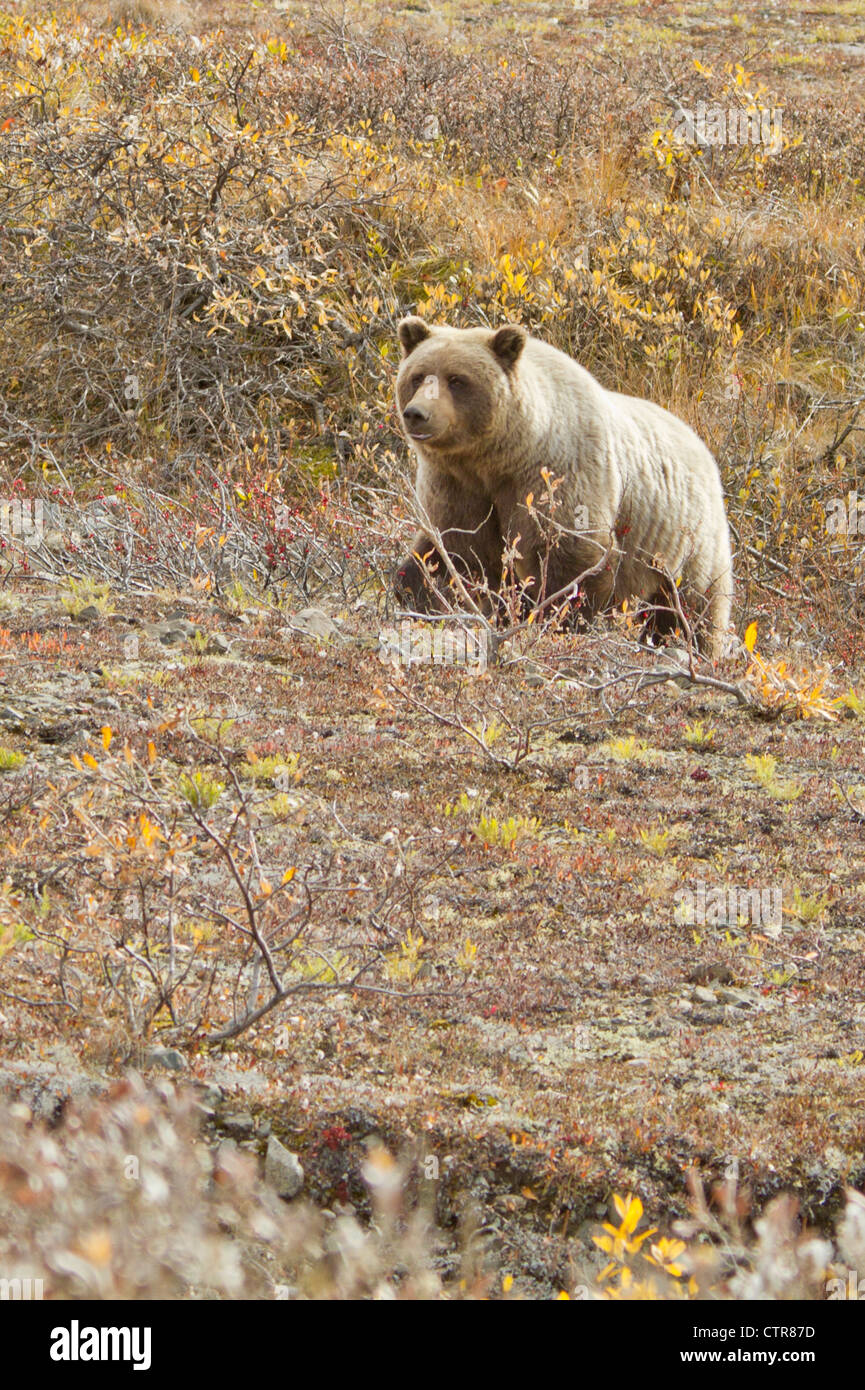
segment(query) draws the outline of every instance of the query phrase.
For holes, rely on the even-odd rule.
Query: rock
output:
[[[713,990],[700,986],[696,986],[692,994],[696,1000],[704,1004],[714,1004],[718,1002],[718,996]]]
[[[174,619],[158,625],[159,629],[158,636],[160,641],[166,645],[174,645],[194,637],[197,630],[194,624],[185,619]]]
[[[222,1088],[214,1083],[208,1082],[199,1085],[200,1099],[205,1106],[216,1107],[222,1102],[224,1095]]]
[[[214,655],[226,655],[230,649],[230,642],[221,633],[211,633],[205,648],[205,654]]]
[[[254,1121],[251,1113],[242,1111],[229,1113],[220,1117],[219,1126],[225,1133],[236,1139],[248,1138],[254,1131]]]
[[[272,1133],[268,1140],[265,1162],[265,1179],[273,1187],[280,1197],[288,1200],[298,1195],[304,1184],[304,1172],[298,1157],[289,1151]]]
[[[288,626],[282,630],[283,635],[292,636],[299,632],[325,641],[340,635],[338,622],[331,617],[325,610],[315,607],[309,607],[291,615]]]
[[[73,621],[80,622],[90,622],[97,621],[100,617],[100,610],[94,605],[87,605],[76,614],[73,615]]]
[[[713,983],[728,985],[733,983],[733,974],[728,966],[720,962],[698,966],[688,977],[688,981],[693,984],[706,985]]]
[[[196,626],[185,619],[176,618],[158,623],[145,622],[142,626],[147,635],[160,641],[166,645],[175,645],[192,638],[197,630]]]
[[[718,988],[718,998],[725,1003],[740,1008],[755,1008],[759,1000],[755,990],[731,987]]]
[[[149,1066],[160,1066],[167,1070],[178,1071],[185,1069],[187,1065],[185,1057],[176,1050],[156,1047],[147,1050],[144,1056],[144,1065]]]
[[[85,512],[99,516],[103,515],[117,509],[123,509],[126,505],[125,500],[116,494],[112,494],[96,499],[88,503],[84,508]]]

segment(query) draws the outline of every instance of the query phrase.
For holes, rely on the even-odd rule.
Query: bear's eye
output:
[[[468,384],[464,377],[451,375],[447,378],[449,388],[456,390],[467,386]]]
[[[416,390],[421,386],[426,378],[423,373],[416,373],[410,380],[410,384],[413,389]]]

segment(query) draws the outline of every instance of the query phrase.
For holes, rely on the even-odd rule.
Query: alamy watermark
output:
[[[782,924],[782,893],[780,888],[709,887],[699,883],[694,889],[680,888],[674,894],[676,902],[675,918],[681,923],[694,926],[734,926],[741,921],[755,926],[768,926],[779,929]]]
[[[41,1301],[44,1297],[44,1282],[42,1278],[21,1277],[9,1278],[0,1278],[0,1301]]]
[[[37,548],[43,544],[47,532],[50,538],[52,530],[66,534],[73,545],[81,544],[80,517],[73,508],[54,502],[45,503],[42,499],[0,498],[0,538],[16,542],[28,547]],[[73,523],[67,530],[65,525],[67,518]]]
[[[710,106],[700,102],[693,109],[679,107],[672,121],[672,136],[681,144],[697,144],[710,147],[760,145],[773,154],[780,152],[783,147],[783,107],[745,110],[737,107]]]
[[[865,1279],[859,1280],[858,1271],[847,1268],[847,1278],[832,1278],[826,1281],[826,1296],[827,1300],[865,1301]]]
[[[52,1331],[49,1352],[51,1361],[92,1361],[131,1362],[134,1371],[150,1369],[151,1362],[152,1328],[136,1326],[81,1326],[79,1320],[73,1319],[69,1326],[57,1326]]]
[[[485,671],[491,659],[492,635],[487,629],[470,629],[460,626],[431,629],[427,626],[416,630],[410,621],[404,618],[398,627],[386,627],[379,634],[379,658],[383,664],[396,664],[406,666],[423,663],[464,666],[478,672]]]
[[[860,499],[856,491],[851,491],[846,500],[839,498],[833,499],[829,502],[826,510],[825,529],[829,535],[865,536],[865,498]]]
[[[0,536],[18,541],[26,545],[40,545],[44,532],[44,505],[42,499],[0,499]]]

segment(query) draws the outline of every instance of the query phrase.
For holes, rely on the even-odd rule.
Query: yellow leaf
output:
[[[755,647],[757,632],[757,622],[752,622],[747,629],[744,636],[744,645],[749,652],[753,652]]]
[[[635,1230],[643,1214],[643,1206],[639,1198],[630,1194],[624,1199],[614,1194],[614,1204],[622,1222],[621,1229],[623,1233],[629,1234]]]
[[[112,730],[110,726],[103,726],[101,730],[102,741],[104,750],[108,752],[112,740],[113,734]]]
[[[71,754],[71,761],[74,767],[79,771],[83,771],[82,764],[80,758],[75,754]]]
[[[191,68],[190,75],[194,83],[198,83],[200,80],[200,72],[195,68]]]
[[[513,1285],[513,1275],[508,1274],[503,1277],[502,1284],[503,1293],[508,1293]]]
[[[292,880],[296,873],[296,867],[290,867],[284,874],[281,881],[284,886]]]
[[[88,753],[83,754],[83,760],[86,765],[92,769],[98,770],[98,764],[94,757]]]
[[[152,740],[147,743],[148,762],[152,764],[155,762],[157,756],[155,746]]]

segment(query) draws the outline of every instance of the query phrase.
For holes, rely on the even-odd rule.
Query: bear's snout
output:
[[[429,412],[415,404],[411,403],[403,410],[403,417],[407,430],[412,437],[425,438],[428,432],[427,427],[430,421]]]

